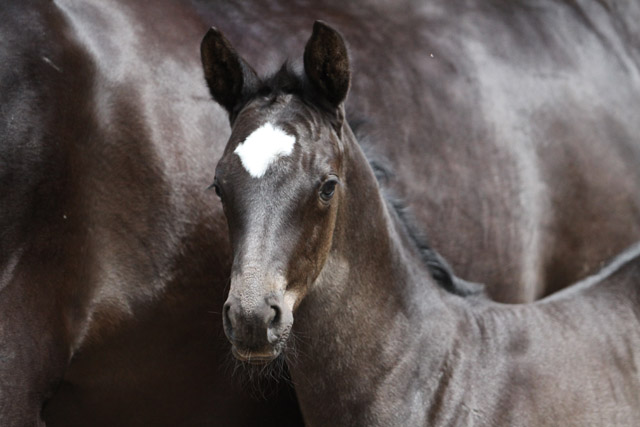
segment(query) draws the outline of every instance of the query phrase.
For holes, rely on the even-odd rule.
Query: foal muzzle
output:
[[[277,357],[282,351],[293,320],[291,311],[284,303],[282,296],[275,294],[254,298],[243,298],[230,294],[223,308],[223,321],[225,334],[233,346],[232,351],[235,357],[242,361],[260,364],[268,363]]]

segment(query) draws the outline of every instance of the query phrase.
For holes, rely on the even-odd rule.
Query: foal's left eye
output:
[[[339,181],[336,177],[330,177],[323,183],[320,192],[320,197],[323,201],[328,202],[333,196],[335,192],[335,188]]]
[[[222,194],[217,178],[215,178],[213,184],[208,188],[213,188],[217,196],[222,200]]]

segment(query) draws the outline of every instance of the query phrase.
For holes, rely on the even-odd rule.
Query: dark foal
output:
[[[349,57],[340,34],[318,21],[304,51],[304,72],[299,76],[284,67],[273,77],[262,81],[217,30],[212,29],[203,40],[202,50],[205,72],[213,97],[231,113],[232,134],[218,166],[214,185],[223,202],[233,250],[231,287],[224,311],[225,330],[237,359],[252,363],[267,363],[285,353],[307,425],[413,426],[418,425],[638,425],[640,421],[640,382],[637,369],[640,364],[640,246],[632,247],[598,275],[539,303],[511,307],[492,302],[458,281],[434,253],[425,247],[418,247],[403,216],[385,201],[373,172],[345,118],[343,105],[350,83]]]

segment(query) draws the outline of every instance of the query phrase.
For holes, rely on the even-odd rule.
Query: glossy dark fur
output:
[[[304,72],[297,76],[284,69],[273,78],[261,81],[218,31],[212,28],[203,40],[203,62],[214,100],[224,100],[232,121],[232,135],[216,170],[215,187],[224,204],[234,256],[229,296],[223,310],[225,330],[237,358],[252,363],[266,363],[285,353],[307,425],[426,426],[472,425],[493,426],[570,425],[627,426],[640,424],[640,243],[630,248],[599,273],[541,302],[508,306],[459,290],[454,277],[429,246],[413,236],[405,215],[382,197],[378,181],[345,118],[343,103],[349,86],[349,57],[337,31],[317,21],[304,50]],[[292,152],[274,160],[264,176],[254,176],[236,149],[267,122],[297,139]],[[215,78],[226,81],[226,85],[211,84]]]
[[[347,103],[349,119],[358,122],[358,140],[380,158],[388,157],[395,174],[388,183],[415,215],[419,227],[464,278],[488,283],[491,294],[502,301],[527,301],[593,271],[610,256],[638,238],[636,121],[637,77],[637,6],[628,2],[564,3],[493,2],[476,5],[453,1],[427,5],[416,2],[285,1],[281,2],[163,1],[86,1],[5,1],[0,8],[0,424],[22,426],[47,421],[48,425],[264,425],[266,419],[278,425],[296,409],[287,394],[256,402],[231,376],[227,343],[221,331],[220,308],[226,296],[230,262],[225,221],[213,194],[205,191],[229,134],[227,114],[211,102],[202,78],[198,46],[209,25],[218,25],[261,74],[278,68],[287,54],[297,59],[311,23],[319,17],[333,23],[348,37],[356,74]],[[520,173],[524,163],[542,174],[539,182]],[[577,99],[557,95],[562,87],[575,88]],[[534,94],[550,102],[528,103]]]

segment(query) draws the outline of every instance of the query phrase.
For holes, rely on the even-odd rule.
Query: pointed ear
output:
[[[212,26],[201,41],[201,57],[206,81],[213,99],[226,109],[231,117],[235,114],[238,106],[242,104],[246,97],[255,91],[260,81],[255,72],[238,54],[221,32]]]
[[[304,56],[304,66],[306,75],[311,82],[334,107],[338,107],[346,98],[350,83],[350,71],[348,53],[342,36],[335,30],[321,21],[315,21],[313,28],[313,32],[305,47]]]

